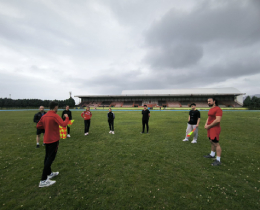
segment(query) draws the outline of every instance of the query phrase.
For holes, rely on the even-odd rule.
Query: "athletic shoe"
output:
[[[218,166],[221,165],[221,162],[217,160],[216,160],[210,165],[214,166]]]
[[[39,187],[47,187],[52,185],[56,183],[56,181],[52,181],[47,179],[47,180],[41,181],[40,180]]]
[[[58,173],[60,172],[52,172],[51,174],[47,176],[47,179],[51,179],[60,174]]]
[[[71,137],[70,134],[67,134],[67,137]]]
[[[85,135],[88,135],[86,132]]]
[[[37,145],[36,144],[36,148],[39,148],[41,146]]]
[[[183,141],[190,141],[188,139],[184,139]]]
[[[210,155],[210,154],[203,156],[206,158],[215,158],[215,157]]]
[[[140,132],[142,134],[145,132]]]
[[[112,132],[113,131],[108,132],[111,134]]]
[[[146,133],[149,134],[149,132]]]
[[[87,135],[89,135],[88,131],[86,134]]]
[[[196,142],[198,141],[194,140],[190,143],[198,143]]]
[[[115,134],[113,130],[112,133],[113,134]]]

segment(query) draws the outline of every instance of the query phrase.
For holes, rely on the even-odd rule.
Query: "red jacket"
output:
[[[44,143],[47,144],[53,143],[59,141],[60,139],[59,129],[59,125],[63,126],[61,127],[66,127],[69,122],[69,118],[68,116],[64,122],[61,117],[54,111],[51,110],[46,113],[48,114],[43,115],[40,120],[37,124],[37,129],[45,129],[44,139]]]
[[[92,113],[89,111],[85,111],[81,113],[81,117],[85,119],[83,120],[90,120],[92,116]]]

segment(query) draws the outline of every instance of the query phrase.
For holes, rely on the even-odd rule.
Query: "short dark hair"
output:
[[[144,107],[147,107],[147,105],[144,105]]]
[[[66,105],[66,107],[68,106],[70,105]]]
[[[196,104],[195,103],[191,103],[190,106],[196,106]]]
[[[207,99],[213,99],[211,100],[215,101],[215,105],[218,106],[218,100],[214,97],[210,97]]]
[[[50,102],[50,106],[49,104],[51,110],[53,110],[57,105],[58,107],[58,103],[54,101]]]

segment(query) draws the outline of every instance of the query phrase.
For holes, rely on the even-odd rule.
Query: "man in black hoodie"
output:
[[[115,117],[114,113],[113,113],[111,108],[109,108],[109,111],[107,115],[108,119],[108,121],[110,130],[109,134],[110,133],[114,134],[114,121]]]
[[[40,120],[43,115],[47,113],[44,111],[44,106],[40,106],[39,109],[40,112],[36,113],[34,116],[34,122],[37,124]],[[43,139],[44,137],[45,130],[43,129],[37,129],[36,136],[37,134],[36,139],[36,148],[39,148],[39,144],[40,134],[43,133]]]
[[[61,117],[63,120],[64,122],[66,119],[66,117],[64,117],[64,114],[67,114],[69,118],[69,120],[72,120],[72,115],[70,110],[69,109],[69,105],[66,105],[66,109],[62,112],[62,116]],[[71,137],[70,134],[70,128],[71,127],[67,126],[67,137]]]

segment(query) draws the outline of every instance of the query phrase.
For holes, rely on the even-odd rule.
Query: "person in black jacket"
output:
[[[143,128],[141,133],[144,133],[145,127],[146,124],[147,131],[147,135],[149,131],[149,126],[148,124],[150,116],[150,112],[147,108],[147,105],[144,105],[144,110],[142,110],[142,117],[143,115],[142,120],[142,122]]]
[[[64,115],[65,114],[67,114],[69,118],[69,120],[72,120],[72,115],[70,110],[69,109],[69,105],[66,105],[66,109],[62,112],[62,116],[61,117],[63,120],[64,122],[66,118]],[[67,126],[67,137],[71,137],[70,134],[70,127]]]
[[[109,108],[109,111],[107,115],[108,119],[108,121],[110,130],[109,134],[110,133],[114,134],[114,124],[115,114],[113,113],[111,108]]]
[[[40,106],[39,109],[40,112],[36,113],[34,116],[34,122],[37,124],[40,120],[43,115],[47,113],[44,111],[44,106]],[[39,144],[40,134],[43,133],[43,139],[44,137],[45,130],[43,129],[37,129],[36,136],[37,134],[36,139],[36,148],[39,148]]]

